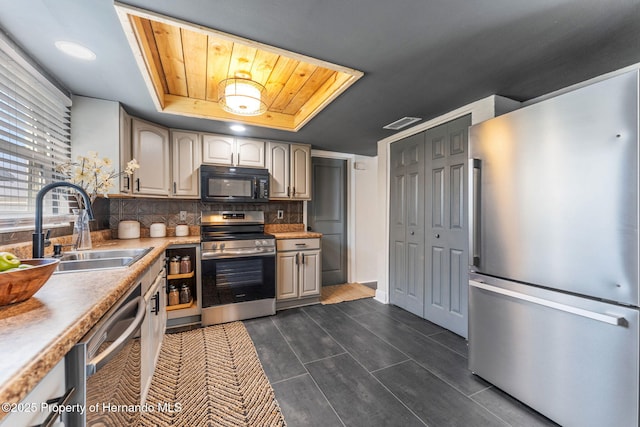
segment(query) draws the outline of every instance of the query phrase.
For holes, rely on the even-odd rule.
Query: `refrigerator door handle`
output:
[[[480,229],[479,225],[480,217],[480,190],[481,168],[481,163],[480,159],[469,159],[469,208],[469,250],[468,254],[469,258],[469,265],[479,267],[480,265],[480,237],[479,233]]]
[[[506,296],[558,310],[584,317],[594,320],[617,326],[626,324],[624,317],[617,316],[598,313],[572,306],[548,300],[506,289],[471,280],[468,285]]]

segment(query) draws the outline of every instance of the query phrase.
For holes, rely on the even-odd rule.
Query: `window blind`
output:
[[[46,184],[64,179],[57,171],[56,166],[69,160],[71,155],[70,140],[70,98],[53,85],[3,38],[0,42],[0,230],[33,224],[36,194]],[[44,212],[47,223],[67,222],[69,209],[66,190],[62,190],[45,197]]]

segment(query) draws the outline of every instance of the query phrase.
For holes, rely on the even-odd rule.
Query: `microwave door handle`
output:
[[[257,177],[254,178],[253,193],[253,199],[258,199],[258,194],[259,182]]]

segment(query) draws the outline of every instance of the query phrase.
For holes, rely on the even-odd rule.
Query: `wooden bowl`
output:
[[[33,267],[7,272],[0,272],[0,306],[2,306],[24,301],[28,299],[32,296],[45,284],[57,267],[60,259],[45,258],[47,259],[23,259],[20,263],[33,265]]]

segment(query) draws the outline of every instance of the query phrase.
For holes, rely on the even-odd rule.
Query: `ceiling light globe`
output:
[[[263,99],[263,95],[264,87],[258,83],[248,79],[236,78],[224,79],[220,84],[219,93],[225,94],[219,98],[219,103],[224,110],[237,115],[253,116],[263,114],[266,110],[266,104]]]

